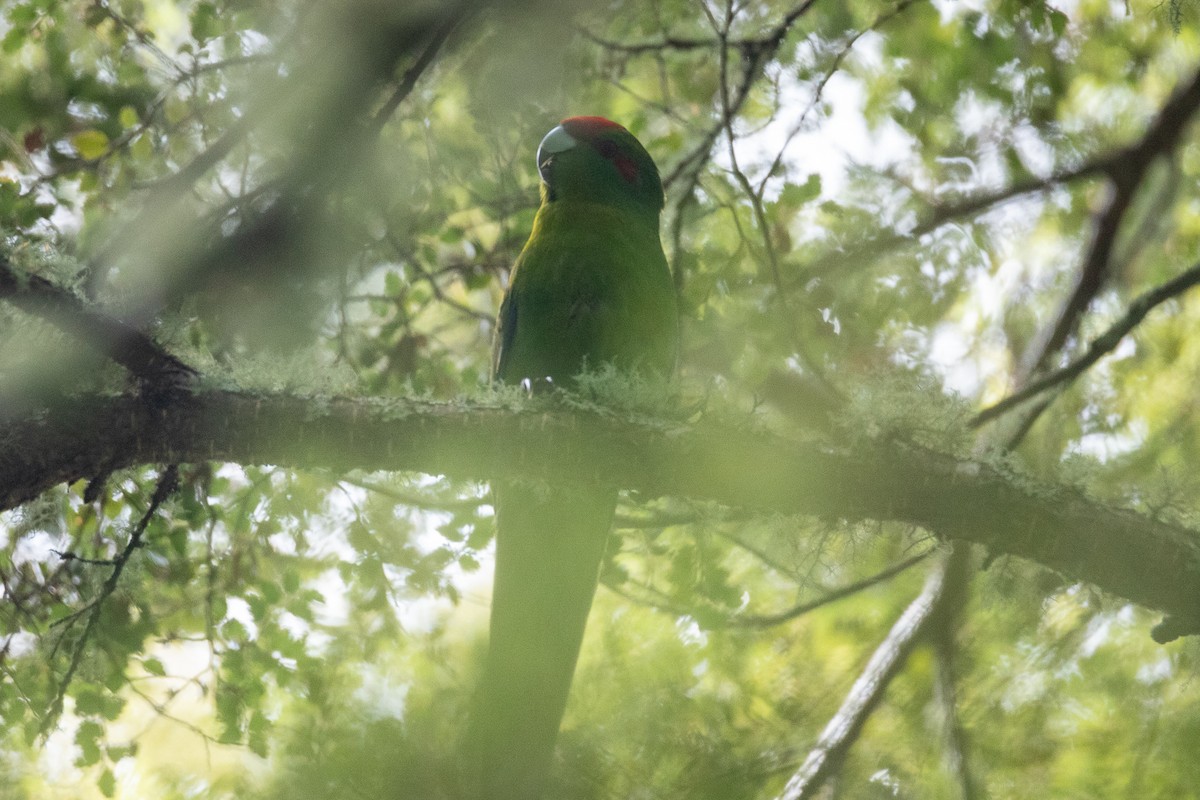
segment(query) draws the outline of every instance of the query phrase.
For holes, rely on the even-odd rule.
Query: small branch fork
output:
[[[995,419],[1015,407],[1049,390],[1069,383],[1117,347],[1122,339],[1141,323],[1152,309],[1180,295],[1200,283],[1200,262],[1171,280],[1142,294],[1132,301],[1125,314],[1102,334],[1094,339],[1083,354],[1065,366],[1029,382],[1025,387],[978,413],[970,422],[971,427],[977,427]]]
[[[1106,283],[1113,269],[1112,256],[1118,233],[1135,195],[1156,160],[1173,152],[1200,107],[1200,70],[1187,83],[1179,88],[1165,104],[1141,139],[1109,160],[1105,168],[1109,183],[1109,196],[1105,207],[1097,217],[1092,240],[1079,272],[1075,288],[1062,305],[1055,321],[1041,340],[1034,343],[1025,359],[1025,375],[1035,374],[1043,368],[1050,357],[1061,348],[1076,329],[1083,314]]]
[[[1112,260],[1116,239],[1137,191],[1145,180],[1153,163],[1174,151],[1200,107],[1200,73],[1199,69],[1187,83],[1178,88],[1164,105],[1140,140],[1110,157],[1096,162],[1094,172],[1107,176],[1109,193],[1105,207],[1097,217],[1091,242],[1083,260],[1073,291],[1063,302],[1053,324],[1045,329],[1026,351],[1018,378],[1019,389],[1007,398],[980,412],[971,423],[976,427],[993,420],[1023,403],[1051,389],[1068,384],[1116,347],[1122,338],[1134,329],[1154,307],[1183,293],[1200,281],[1200,264],[1186,270],[1168,282],[1145,292],[1131,303],[1124,316],[1091,343],[1083,354],[1064,367],[1042,375],[1051,357],[1063,347],[1077,328],[1084,313],[1108,281],[1114,267]],[[1044,402],[1030,409],[1020,426],[1020,432],[1027,431],[1050,403]]]

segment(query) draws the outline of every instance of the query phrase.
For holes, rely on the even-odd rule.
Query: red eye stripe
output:
[[[613,160],[615,165],[622,176],[628,183],[633,184],[637,182],[639,171],[636,163],[626,155],[622,154],[617,154]]]
[[[621,152],[617,144],[608,139],[599,139],[593,143],[593,146],[602,157],[613,162],[619,172],[628,183],[636,183],[639,171],[635,161],[625,154]]]

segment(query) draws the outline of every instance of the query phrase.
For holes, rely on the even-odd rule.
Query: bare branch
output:
[[[658,39],[640,42],[621,42],[605,38],[585,28],[578,29],[583,37],[605,49],[627,55],[640,55],[648,53],[660,53],[665,50],[686,51],[731,46],[746,54],[766,47],[776,51],[797,20],[805,14],[816,0],[805,0],[787,12],[775,26],[761,36],[751,37],[725,37],[717,38],[677,36],[667,34]]]
[[[963,568],[958,563],[966,560],[966,548],[958,548],[941,561],[929,574],[921,592],[896,622],[887,636],[877,648],[836,713],[831,719],[802,765],[787,783],[778,800],[802,800],[812,798],[830,776],[837,771],[873,709],[877,706],[891,680],[902,668],[922,635],[928,631],[948,597],[954,595],[945,591],[952,571]]]
[[[1133,300],[1124,316],[1093,340],[1084,354],[1066,366],[1033,381],[1017,392],[978,413],[971,421],[972,427],[977,427],[996,418],[1018,405],[1049,390],[1069,383],[1118,346],[1121,340],[1139,324],[1152,309],[1200,283],[1200,262],[1169,281],[1144,293]]]
[[[1200,107],[1200,70],[1184,86],[1178,89],[1163,107],[1142,138],[1110,160],[1106,170],[1110,179],[1109,194],[1105,207],[1096,220],[1091,243],[1080,268],[1074,289],[1062,305],[1052,326],[1047,328],[1044,335],[1032,343],[1023,361],[1023,375],[1032,375],[1044,367],[1050,356],[1059,350],[1077,327],[1080,319],[1107,281],[1112,269],[1112,253],[1119,231],[1137,190],[1144,180],[1154,160],[1175,150],[1184,131]]]
[[[456,12],[447,14],[444,20],[433,29],[426,47],[404,74],[395,89],[372,120],[371,127],[377,132],[383,128],[399,106],[411,93],[419,79],[433,62],[446,40],[473,9],[468,8],[461,13]]]
[[[647,53],[658,53],[665,50],[683,51],[712,48],[718,45],[717,40],[712,38],[688,37],[665,35],[658,39],[640,42],[621,42],[605,38],[588,29],[581,27],[577,30],[586,39],[607,50],[628,55],[641,55]]]
[[[873,575],[829,592],[816,599],[775,614],[765,615],[737,615],[727,620],[730,626],[757,628],[772,627],[795,619],[817,609],[882,583],[927,559],[935,551],[929,550],[901,561]]]

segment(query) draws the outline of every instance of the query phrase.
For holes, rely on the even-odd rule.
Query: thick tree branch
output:
[[[135,396],[66,398],[57,406],[0,422],[0,508],[11,508],[57,484],[108,469],[140,464],[222,461],[303,468],[408,470],[481,481],[499,475],[620,485],[651,497],[669,495],[710,499],[736,506],[844,520],[894,520],[922,526],[940,537],[978,542],[994,553],[1018,555],[1175,618],[1174,634],[1200,629],[1200,547],[1196,533],[1176,524],[1094,502],[1071,489],[1055,488],[984,463],[969,462],[916,447],[880,444],[843,452],[731,426],[639,422],[563,410],[547,401],[523,410],[402,400],[323,398],[206,391],[161,405]]]
[[[1046,327],[1040,336],[1035,338],[1022,360],[1020,375],[1022,382],[1042,369],[1051,355],[1060,349],[1077,326],[1084,312],[1107,282],[1111,269],[1112,253],[1123,221],[1131,205],[1137,183],[1121,184],[1109,182],[1105,206],[1095,220],[1090,246],[1077,275],[1075,287],[1061,305],[1053,325]]]

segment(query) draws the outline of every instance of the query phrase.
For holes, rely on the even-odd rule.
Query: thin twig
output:
[[[201,738],[207,743],[218,743],[219,739],[195,724],[173,714],[168,709],[168,703],[179,694],[173,693],[166,702],[159,702],[131,682],[125,685],[128,690],[141,699],[154,711],[158,718],[165,719],[178,725]],[[136,740],[148,733],[153,721],[152,719],[143,729],[132,738]]]
[[[376,135],[384,126],[404,100],[410,95],[419,79],[433,62],[442,46],[456,27],[470,14],[469,10],[463,13],[449,13],[441,23],[432,32],[425,49],[405,72],[395,89],[376,114],[369,125]]]
[[[796,22],[815,4],[816,0],[804,0],[787,13],[775,27],[762,36],[751,39],[718,39],[712,43],[724,51],[733,46],[741,53],[743,67],[741,79],[719,119],[712,124],[697,143],[663,178],[664,187],[669,188],[682,177],[688,177],[688,193],[695,187],[697,176],[707,161],[713,147],[727,125],[727,120],[738,114],[746,101],[755,82],[766,73],[762,68],[773,57]]]
[[[810,114],[819,104],[827,84],[840,69],[842,64],[862,36],[876,30],[908,9],[917,0],[901,0],[893,9],[879,14],[870,25],[856,31],[846,39],[834,57],[830,66],[817,83],[807,106],[785,138],[772,163],[765,171],[756,191],[761,195],[770,179],[780,173],[780,167],[791,142],[801,131]]]
[[[577,28],[583,37],[608,50],[628,55],[656,54],[664,50],[686,51],[724,46],[731,46],[744,53],[764,48],[777,49],[792,26],[813,4],[816,0],[807,0],[792,8],[775,26],[761,36],[736,38],[728,37],[715,38],[678,36],[667,34],[658,39],[641,42],[619,42],[605,38],[583,27]]]
[[[73,561],[88,565],[97,566],[116,566],[116,559],[95,559],[79,556],[71,551],[60,551],[52,548],[50,552],[60,557],[61,561],[68,562]]]
[[[928,558],[936,550],[930,550],[911,557],[869,577],[830,591],[818,598],[798,605],[781,612],[767,615],[733,614],[718,618],[712,613],[704,615],[703,626],[708,629],[735,628],[759,629],[772,627],[795,620],[804,615],[886,581]],[[698,616],[697,609],[670,603],[666,600],[656,601],[632,595],[619,586],[605,583],[608,588],[628,600],[674,616]],[[651,586],[639,585],[642,591],[651,592],[665,598],[665,594]]]
[[[107,0],[93,0],[93,6],[109,19],[119,28],[125,31],[154,56],[165,69],[179,75],[184,72],[177,62],[173,59],[155,42],[150,34],[139,28],[111,6]]]
[[[775,614],[763,615],[740,615],[729,618],[726,623],[732,627],[766,628],[788,622],[817,609],[882,583],[924,561],[936,551],[932,549],[908,558],[871,576],[831,591],[816,599]]]
[[[81,663],[83,655],[99,620],[104,601],[115,591],[122,572],[135,551],[144,545],[142,537],[150,521],[161,505],[175,490],[178,485],[178,465],[173,464],[166,467],[160,476],[148,507],[135,526],[125,547],[113,560],[113,569],[97,596],[89,605],[90,611],[86,625],[76,644],[68,667],[60,681],[54,698],[40,728],[42,735],[46,734],[56,723],[62,711],[64,699],[74,675]]]
[[[1070,382],[1119,345],[1120,341],[1138,325],[1151,310],[1200,283],[1200,262],[1173,279],[1140,295],[1132,301],[1124,316],[1093,340],[1084,354],[1067,365],[1027,384],[1024,388],[980,412],[971,420],[970,425],[974,428],[994,419],[1014,407],[1050,389]]]

